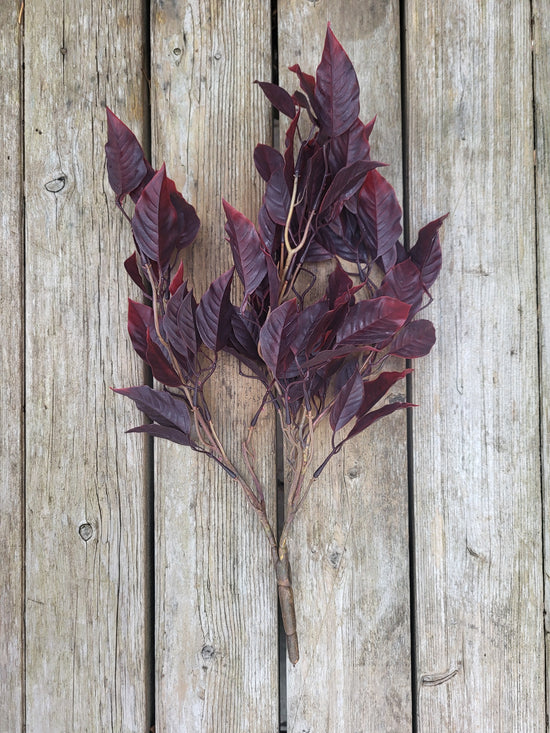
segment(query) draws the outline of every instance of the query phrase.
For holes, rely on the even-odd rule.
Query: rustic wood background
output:
[[[71,3],[0,1],[1,80],[0,133],[2,368],[1,441],[0,729],[1,733],[146,732],[300,733],[537,732],[547,731],[545,594],[549,591],[548,554],[550,375],[550,8],[547,0],[127,0],[76,0]],[[196,206],[203,221],[202,237],[186,260],[199,293],[230,261],[223,239],[222,195],[253,218],[262,192],[251,158],[255,142],[270,142],[275,132],[270,110],[253,79],[271,79],[275,39],[282,83],[291,83],[286,66],[297,61],[312,72],[320,58],[327,19],[360,73],[363,120],[378,114],[372,145],[404,203],[406,229],[411,232],[449,210],[443,232],[444,266],[429,310],[439,336],[432,354],[418,363],[409,387],[416,410],[385,419],[344,451],[316,487],[292,532],[291,545],[302,659],[287,670],[279,654],[276,597],[268,547],[247,504],[224,474],[184,449],[123,434],[137,419],[131,404],[109,390],[144,378],[125,331],[126,299],[133,291],[121,267],[132,245],[107,183],[103,149],[106,137],[105,104],[128,122]],[[236,434],[254,394],[227,364],[222,372],[216,409],[225,434]],[[267,416],[259,430],[264,476],[276,512],[277,469],[274,419]]]

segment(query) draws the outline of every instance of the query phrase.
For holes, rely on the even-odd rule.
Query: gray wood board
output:
[[[465,2],[460,5],[406,2],[408,152],[411,232],[447,210],[451,212],[442,232],[444,264],[430,310],[439,336],[435,349],[413,376],[413,401],[421,406],[413,412],[416,575],[416,638],[419,731],[472,730],[543,731],[545,723],[542,550],[538,378],[530,14],[529,2]]]

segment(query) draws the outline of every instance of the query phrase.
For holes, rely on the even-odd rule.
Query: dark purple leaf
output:
[[[267,274],[267,267],[265,255],[260,238],[252,222],[223,199],[223,205],[227,219],[225,230],[229,240],[237,272],[244,286],[244,302],[260,285]]]
[[[439,236],[439,230],[444,220],[447,218],[448,214],[445,215],[431,222],[421,229],[420,229],[417,241],[410,251],[410,258],[416,264],[420,271],[425,287],[428,288],[435,282],[441,268],[442,258]]]
[[[304,361],[306,356],[310,355],[317,341],[318,326],[321,337],[325,335],[327,330],[324,325],[323,320],[329,309],[328,302],[324,299],[314,303],[297,313],[295,327],[295,338],[291,346],[292,352],[298,356],[299,361]],[[317,349],[321,348],[320,342]]]
[[[375,252],[377,257],[383,257],[393,250],[402,232],[401,221],[402,211],[393,188],[385,178],[376,170],[371,170],[368,174],[358,196],[357,203],[357,214],[361,229],[367,244]]]
[[[299,79],[301,88],[306,94],[310,104],[313,108],[314,103],[315,85],[315,78],[307,73],[303,72],[298,64],[289,67],[289,70],[297,75]],[[299,93],[295,93],[294,98],[297,103],[309,110],[307,103]]]
[[[171,204],[165,168],[164,164],[144,189],[136,205],[134,215],[132,219],[132,228],[137,245],[141,253],[151,260],[159,263],[162,267],[169,261],[175,250],[174,232],[177,216]]]
[[[367,173],[379,164],[373,161],[357,161],[338,171],[323,198],[319,211],[319,214],[335,206],[337,214],[340,212],[342,205],[356,193],[361,187]]]
[[[181,249],[192,243],[198,231],[200,223],[194,209],[178,192],[173,181],[166,176],[164,164],[144,189],[136,205],[132,223],[133,232],[139,250],[149,259],[159,264],[160,268],[164,269]]]
[[[287,186],[290,190],[293,185],[295,171],[294,152],[294,140],[298,125],[300,114],[299,109],[296,115],[287,129],[285,136],[284,170]]]
[[[176,428],[185,433],[189,433],[191,425],[189,411],[184,401],[168,392],[153,389],[148,386],[142,386],[118,389],[114,389],[115,392],[128,397],[133,400],[139,409],[151,420],[165,427]]]
[[[284,377],[287,370],[294,360],[290,347],[295,337],[296,329],[297,306],[296,298],[283,303],[271,311],[260,331],[259,340],[259,351],[263,360],[275,377]]]
[[[400,409],[404,409],[410,407],[414,407],[414,404],[403,402],[397,402],[395,403],[390,403],[376,410],[364,415],[358,419],[350,432],[346,437],[346,441],[360,433],[375,422],[380,419]]]
[[[167,306],[163,323],[167,339],[174,350],[185,359],[187,369],[193,364],[200,344],[195,324],[195,315],[197,306],[192,292],[187,290],[187,284],[183,283],[169,301]]]
[[[153,327],[154,317],[152,308],[148,306],[129,299],[128,304],[128,329],[132,344],[135,350],[143,360],[147,360],[146,351],[147,353],[147,331]]]
[[[254,161],[256,168],[263,179],[267,182],[275,170],[283,168],[284,164],[283,156],[271,146],[263,144],[257,144],[254,153]]]
[[[285,225],[290,205],[290,195],[284,172],[282,165],[279,169],[274,170],[267,184],[264,197],[264,204],[271,220],[275,223],[281,225]]]
[[[324,48],[320,64],[317,69],[314,93],[314,110],[319,120],[323,132],[329,137],[335,137],[344,133],[351,127],[358,117],[359,113],[359,85],[355,71],[349,58],[341,45],[334,35],[329,25],[327,29]]]
[[[338,394],[331,411],[330,416],[330,424],[333,431],[336,432],[342,428],[352,420],[361,405],[363,398],[363,386],[362,377],[356,368],[354,372]]]
[[[241,352],[252,358],[259,359],[257,344],[259,335],[259,329],[251,324],[241,313],[238,308],[235,307],[232,314],[231,323],[232,330],[231,343]]]
[[[381,373],[375,380],[365,380],[363,384],[364,395],[360,410],[360,414],[364,414],[370,411],[376,404],[388,391],[395,383],[409,374],[412,370],[406,369],[401,372],[390,371]]]
[[[326,297],[329,303],[330,308],[334,308],[337,303],[351,301],[353,287],[353,281],[346,273],[337,259],[336,265],[328,280],[326,292]]]
[[[108,177],[111,187],[117,196],[117,201],[121,204],[126,195],[133,194],[152,178],[154,171],[146,160],[141,146],[133,132],[107,107],[108,141],[105,147]]]
[[[146,360],[150,367],[154,378],[160,382],[167,386],[177,387],[181,385],[181,380],[168,360],[159,344],[154,341],[151,336],[152,332],[150,329],[147,334],[147,341]]]
[[[362,301],[351,307],[347,317],[337,335],[337,344],[342,345],[353,345],[359,347],[364,345],[377,343],[392,336],[405,324],[411,306],[396,299],[388,297],[379,297],[373,299]]]
[[[143,433],[151,435],[158,438],[166,439],[177,444],[192,447],[196,446],[195,442],[191,439],[189,434],[183,432],[179,429],[156,424],[147,424],[130,429],[125,432],[132,433]]]
[[[404,326],[392,342],[390,351],[393,355],[404,358],[416,358],[427,355],[430,351],[436,340],[434,325],[428,320],[421,319],[409,323]]]
[[[290,118],[294,118],[296,112],[295,108],[295,104],[290,94],[283,88],[273,83],[256,81],[256,82],[261,88],[268,99],[275,108]]]
[[[200,221],[193,206],[184,199],[180,192],[177,191],[175,184],[170,178],[166,178],[169,191],[170,202],[176,213],[176,223],[174,235],[174,245],[177,251],[181,251],[184,248],[192,244],[196,237],[200,227]]]
[[[331,172],[335,172],[347,166],[356,161],[366,161],[370,160],[370,153],[369,132],[367,127],[358,118],[349,129],[344,134],[330,140],[329,155],[329,163]]]
[[[280,231],[280,225],[277,225],[270,217],[264,203],[258,213],[258,231],[264,247],[268,252],[273,253],[274,245],[277,239],[277,232]]]
[[[424,291],[419,270],[415,264],[408,258],[392,267],[385,276],[377,293],[378,296],[388,296],[407,303],[411,306],[409,317],[411,319],[421,306]]]
[[[136,253],[134,252],[131,256],[126,259],[124,263],[124,266],[128,274],[134,283],[136,283],[141,290],[145,293],[147,293],[147,290],[144,278],[140,266],[139,266]]]
[[[172,279],[169,286],[169,290],[172,296],[175,293],[183,282],[183,278],[184,272],[183,263],[180,263],[179,267],[176,273]]]
[[[199,333],[206,346],[214,351],[218,351],[226,345],[230,335],[232,308],[230,301],[230,293],[233,274],[235,268],[231,268],[212,283],[201,299],[196,312],[196,321]]]

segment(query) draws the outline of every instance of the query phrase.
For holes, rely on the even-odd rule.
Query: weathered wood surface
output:
[[[125,324],[127,281],[121,274],[124,259],[132,245],[108,188],[104,164],[106,102],[140,132],[143,104],[143,21],[141,0],[120,6],[106,0],[82,1],[53,8],[47,3],[26,3],[25,22],[26,372],[26,593],[25,597],[26,671],[26,731],[146,731],[151,723],[148,704],[147,537],[144,456],[140,437],[123,435],[122,429],[136,419],[132,409],[108,388],[142,380],[141,371],[129,348]]]
[[[23,489],[24,456],[23,445],[23,369],[24,359],[22,322],[23,316],[23,245],[22,188],[23,182],[21,133],[22,115],[20,94],[21,72],[22,28],[18,22],[18,8],[14,5],[0,4],[0,51],[3,85],[0,113],[0,190],[2,198],[2,209],[0,217],[0,310],[4,324],[0,357],[0,373],[2,377],[2,397],[0,401],[0,471],[2,488],[0,494],[0,545],[2,549],[2,573],[0,583],[0,730],[21,731],[23,719],[24,650],[23,645],[23,566],[24,562],[23,529],[24,494]]]
[[[430,309],[438,331],[438,345],[415,373],[413,400],[423,406],[413,412],[417,691],[419,731],[544,731],[545,725],[543,582],[537,355],[537,306],[530,15],[530,2],[467,2],[456,4],[407,1],[406,5],[407,101],[411,227],[413,231],[448,208],[450,215],[444,226],[445,263]]]
[[[271,76],[270,3],[153,0],[149,20],[141,0],[124,4],[85,0],[58,8],[40,1],[0,4],[3,97],[0,111],[2,287],[1,513],[2,583],[0,594],[0,731],[146,731],[255,732],[279,731],[276,593],[267,543],[238,487],[220,471],[181,448],[156,444],[154,518],[148,478],[151,461],[140,437],[121,433],[139,419],[133,407],[107,389],[143,380],[124,327],[128,284],[121,265],[133,246],[107,184],[103,159],[106,103],[146,141],[151,117],[153,162],[163,161],[203,219],[203,234],[185,260],[198,295],[231,261],[223,237],[222,195],[254,219],[262,187],[251,162],[254,143],[271,139],[269,106],[252,80]],[[278,0],[280,82],[294,84],[285,66],[296,61],[312,72],[320,57],[327,19],[359,70],[363,119],[378,114],[371,145],[401,197],[405,162],[411,235],[428,220],[450,209],[443,231],[444,267],[427,315],[435,321],[439,343],[414,373],[411,445],[414,506],[407,507],[406,420],[397,414],[345,450],[311,493],[291,535],[291,551],[302,659],[288,670],[288,730],[297,733],[396,731],[541,731],[547,730],[545,692],[544,550],[548,561],[550,334],[549,16],[544,0],[432,3],[399,3]],[[240,449],[239,425],[257,398],[252,382],[236,389],[236,372],[226,365],[212,391],[213,407],[235,456]],[[256,438],[262,473],[275,512],[274,417],[266,415]],[[408,515],[412,510],[414,587],[409,589]],[[400,27],[405,31],[405,96],[400,79]],[[151,46],[151,106],[146,91],[148,33]],[[405,116],[406,160],[402,162],[402,111]],[[150,596],[154,561],[155,607]]]
[[[296,667],[288,666],[288,730],[297,733],[301,731],[381,731],[402,731],[411,727],[411,711],[408,537],[408,497],[406,455],[406,419],[404,413],[375,425],[332,460],[314,487],[296,519],[292,533],[290,549],[302,659]],[[308,3],[297,0],[279,2],[279,57],[281,84],[291,90],[298,88],[297,77],[286,68],[297,61],[303,70],[313,74],[321,56],[328,20],[355,65],[361,88],[361,111],[364,122],[378,115],[371,141],[373,157],[391,165],[384,171],[402,199],[399,7],[397,2]],[[322,462],[326,451],[320,450],[314,467]],[[327,431],[323,436],[327,445],[330,439]]]
[[[550,17],[547,4],[544,0],[536,0],[533,4],[533,54],[535,118],[535,153],[538,265],[539,321],[540,400],[541,442],[543,517],[542,521],[545,563],[546,570],[550,559],[550,517],[549,513],[550,501],[550,62]],[[549,672],[550,668],[549,625],[548,612],[544,616],[545,625],[545,636],[547,647],[547,690],[550,683]],[[544,573],[545,599],[549,597],[550,588],[548,571]],[[546,599],[546,612],[549,606]]]
[[[278,729],[277,613],[276,591],[268,542],[240,487],[212,463],[177,447],[158,443],[156,450],[156,521],[157,725],[159,731],[274,731]],[[252,219],[261,201],[261,180],[253,167],[253,152],[256,142],[271,143],[271,112],[254,80],[271,77],[271,33],[270,2],[183,2],[152,2],[151,108],[155,164],[167,159],[170,173],[196,208],[202,221],[202,232],[184,262],[199,298],[211,281],[231,266],[230,248],[224,241],[222,196]],[[244,426],[250,421],[262,396],[252,379],[243,384],[234,365],[225,364],[211,388],[214,421],[231,457],[239,462]],[[275,516],[275,432],[272,414],[258,424],[256,448],[261,476]]]

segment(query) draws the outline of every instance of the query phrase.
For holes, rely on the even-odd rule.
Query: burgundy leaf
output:
[[[230,293],[232,280],[235,268],[231,268],[212,283],[201,299],[196,312],[196,322],[201,338],[207,347],[217,352],[227,344],[231,329],[232,307],[230,301]]]
[[[425,287],[428,288],[435,282],[441,268],[442,258],[439,236],[438,232],[444,220],[447,218],[448,214],[445,215],[431,222],[420,230],[417,241],[410,251],[410,258],[419,268]]]
[[[341,45],[334,35],[329,25],[327,29],[324,48],[320,64],[317,69],[314,93],[314,110],[319,120],[321,128],[328,137],[335,137],[344,133],[351,127],[358,117],[359,113],[359,85],[355,71],[349,58]]]
[[[148,259],[159,263],[161,267],[169,261],[175,249],[174,232],[177,216],[171,204],[165,168],[164,164],[144,189],[136,205],[134,215],[132,219],[132,229],[139,249]]]
[[[356,414],[361,405],[363,398],[363,385],[362,378],[357,368],[340,391],[335,401],[330,414],[330,426],[335,433],[351,421]]]
[[[313,370],[321,370],[329,367],[333,367],[337,362],[342,361],[351,355],[359,352],[370,351],[377,351],[377,349],[367,344],[362,344],[347,343],[343,344],[338,344],[330,348],[322,350],[315,354],[305,362],[301,364],[302,371]]]
[[[111,187],[117,196],[117,201],[121,204],[126,195],[134,193],[151,178],[154,172],[150,165],[146,160],[141,146],[133,132],[107,107],[108,142],[105,147],[108,177]]]
[[[147,361],[147,333],[148,329],[153,327],[154,316],[152,308],[148,306],[129,299],[128,304],[128,329],[132,344],[135,350],[143,360]]]
[[[189,434],[183,432],[176,428],[155,424],[147,424],[130,429],[125,432],[132,433],[145,433],[158,438],[166,439],[177,444],[195,448],[196,444],[191,438]]]
[[[393,355],[404,358],[416,358],[427,355],[430,351],[436,340],[434,325],[428,320],[421,319],[409,323],[404,326],[392,342],[390,351]]]
[[[185,358],[187,367],[193,364],[198,350],[199,344],[195,323],[195,315],[197,307],[193,293],[187,290],[187,286],[184,282],[168,302],[163,323],[166,332],[166,336],[173,349]]]
[[[353,196],[361,187],[369,170],[380,164],[373,161],[357,161],[338,171],[331,183],[322,201],[319,211],[320,213],[337,205],[338,213],[343,203]]]
[[[296,115],[287,129],[285,136],[284,170],[286,183],[290,190],[293,185],[293,181],[295,173],[294,150],[294,141],[300,116],[300,109],[296,114]]]
[[[139,409],[150,419],[162,426],[176,428],[185,433],[189,433],[191,425],[188,407],[183,400],[166,391],[155,390],[147,385],[112,390],[133,400]]]
[[[321,348],[321,343],[317,344],[319,331],[322,337],[326,335],[327,329],[323,321],[324,317],[330,309],[327,300],[323,299],[312,304],[297,314],[295,328],[295,338],[291,348],[294,354],[298,356],[309,356],[315,345]]]
[[[376,404],[388,391],[396,382],[403,378],[413,370],[407,369],[400,372],[390,371],[381,373],[376,379],[364,381],[363,385],[364,395],[359,414],[365,414],[371,410]]]
[[[275,170],[283,167],[284,163],[283,156],[271,146],[263,144],[257,144],[254,153],[254,161],[256,168],[263,179],[267,182]]]
[[[260,285],[267,274],[267,268],[266,259],[260,238],[252,222],[223,199],[223,205],[227,219],[225,229],[231,248],[237,272],[244,286],[244,302]]]
[[[414,407],[414,404],[401,402],[397,402],[395,403],[390,403],[376,410],[366,414],[357,420],[350,432],[346,437],[346,441],[360,433],[375,422],[380,419],[400,409],[404,409],[410,407]]]
[[[128,274],[134,283],[136,283],[141,290],[145,293],[147,293],[147,290],[141,268],[138,263],[136,252],[134,252],[131,256],[126,259],[124,263],[124,266]]]
[[[340,328],[346,316],[348,310],[346,302],[337,306],[330,311],[327,301],[322,301],[326,308],[325,312],[321,311],[318,318],[311,327],[305,350],[308,357],[316,353],[332,348],[339,328]]]
[[[336,260],[336,267],[328,278],[326,293],[326,297],[329,302],[329,306],[333,308],[337,299],[341,296],[351,291],[353,284],[352,279],[346,274],[338,260]]]
[[[251,356],[258,357],[257,343],[259,335],[259,328],[243,315],[238,308],[234,307],[231,320],[232,332],[238,344]]]
[[[179,267],[176,273],[172,279],[169,286],[169,290],[172,296],[175,293],[183,282],[183,278],[184,272],[183,263],[180,263]]]
[[[410,310],[410,305],[389,297],[379,297],[373,299],[362,301],[351,307],[347,317],[337,335],[337,342],[341,345],[354,345],[358,347],[379,342],[394,335],[405,323]]]
[[[283,303],[271,311],[260,331],[259,340],[259,349],[262,359],[275,377],[284,377],[286,370],[293,361],[293,355],[290,349],[290,345],[293,341],[296,330],[297,303],[295,298]]]
[[[181,380],[176,373],[160,346],[152,339],[151,335],[152,331],[150,329],[147,333],[147,341],[146,360],[150,367],[154,378],[163,384],[167,386],[177,387],[181,385]]]
[[[174,245],[177,251],[179,251],[192,244],[196,237],[200,227],[200,221],[193,206],[185,200],[181,193],[176,190],[175,182],[168,178],[166,179],[169,192],[170,202],[176,213],[176,224],[174,234]]]
[[[195,239],[200,223],[193,207],[187,202],[176,189],[174,182],[166,176],[164,164],[144,189],[136,205],[132,223],[133,232],[139,249],[147,258],[158,263],[161,269],[170,263],[179,250],[189,245]]]
[[[267,184],[264,197],[264,204],[271,220],[275,223],[281,225],[285,225],[290,205],[290,195],[284,172],[283,165],[279,168],[274,170]]]
[[[334,172],[349,165],[353,162],[358,161],[368,161],[370,157],[369,128],[362,123],[358,118],[349,129],[344,134],[332,139],[330,143],[329,154],[329,159],[330,169]]]
[[[424,291],[421,278],[420,272],[416,265],[409,258],[391,267],[385,276],[377,293],[378,296],[388,296],[407,303],[411,306],[409,317],[411,319],[421,306]]]
[[[295,108],[295,104],[290,94],[283,88],[273,83],[256,81],[268,99],[275,108],[290,118],[294,118],[296,112]]]
[[[298,64],[289,67],[289,70],[298,76],[302,90],[306,93],[308,100],[312,107],[314,106],[315,94],[315,78],[307,73],[303,72]],[[309,110],[306,100],[299,93],[295,93],[294,98],[297,103]]]
[[[358,196],[357,205],[357,213],[362,232],[366,239],[367,244],[375,252],[377,257],[383,257],[394,248],[402,232],[401,221],[402,211],[393,188],[385,178],[376,170],[371,170],[368,174]]]

